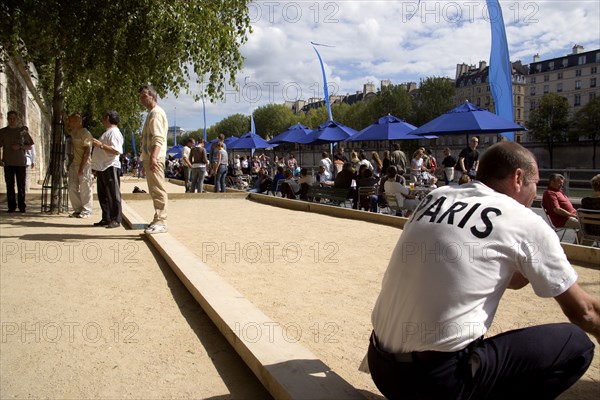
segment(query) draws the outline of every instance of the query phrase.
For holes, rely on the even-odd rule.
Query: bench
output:
[[[348,198],[350,190],[346,189],[323,186],[310,186],[307,193],[308,198],[317,199],[324,199],[329,201],[338,205],[344,205],[346,208],[346,202],[351,199]]]

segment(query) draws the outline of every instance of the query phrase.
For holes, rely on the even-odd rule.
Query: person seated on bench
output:
[[[308,200],[308,191],[310,187],[314,185],[314,177],[308,174],[307,168],[301,168],[299,176],[298,184],[299,184],[301,188],[300,195],[300,200]]]
[[[353,209],[357,209],[358,204],[358,193],[356,187],[352,187],[353,181],[356,181],[357,177],[353,171],[352,164],[349,162],[345,162],[341,171],[337,175],[335,179],[333,187],[340,189],[349,189],[348,199],[351,199],[353,203]]]
[[[292,199],[296,199],[296,195],[300,195],[301,188],[297,181],[293,177],[293,173],[289,170],[285,170],[285,180],[281,185],[281,189],[283,196]]]
[[[283,174],[284,169],[281,165],[276,168],[276,173],[273,179],[271,187],[271,192],[275,195],[277,195],[277,186],[279,181],[285,179],[285,177],[284,172]],[[280,187],[279,190],[280,192]]]
[[[415,210],[419,203],[419,202],[411,192],[409,188],[402,184],[396,181],[397,169],[395,166],[389,166],[387,173],[387,179],[384,185],[384,190],[386,195],[393,195],[396,197],[399,207],[408,210],[407,217]]]
[[[326,170],[325,166],[321,165],[319,168],[316,178],[317,182],[322,186],[331,186],[332,184],[332,175]]]
[[[375,177],[372,171],[367,168],[363,173],[362,177],[358,181],[358,186],[359,196],[360,198],[360,188],[367,187],[376,187],[379,183],[379,178]],[[378,196],[377,194],[372,194],[368,200],[368,204],[367,202],[364,203],[369,205],[369,211],[373,212],[377,212]],[[362,208],[361,199],[359,198],[359,208]]]
[[[266,168],[262,167],[259,170],[257,178],[254,184],[253,188],[247,190],[248,192],[255,193],[263,193],[267,192],[272,185],[273,180],[268,174]]]

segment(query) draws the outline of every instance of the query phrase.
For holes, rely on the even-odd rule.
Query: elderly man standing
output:
[[[122,215],[120,185],[120,173],[121,165],[119,157],[123,152],[123,147],[124,139],[117,125],[120,121],[120,115],[115,111],[108,111],[104,116],[102,121],[106,130],[99,139],[93,139],[93,145],[96,149],[93,154],[92,164],[97,176],[97,188],[98,198],[102,211],[102,220],[94,224],[94,226],[106,226],[106,228],[116,228],[120,226],[122,221]]]
[[[562,191],[564,184],[564,176],[556,173],[550,174],[548,187],[544,192],[542,198],[542,205],[552,223],[556,227],[562,227],[574,229],[579,229],[579,222],[577,218],[577,212],[568,198]]]
[[[69,217],[87,218],[92,214],[93,188],[93,176],[91,172],[91,161],[92,135],[87,129],[83,127],[81,114],[75,113],[69,117],[66,127],[68,133],[71,137],[73,152],[73,159],[69,167],[68,178],[68,193],[73,210]]]
[[[5,179],[7,190],[8,212],[12,213],[16,211],[17,207],[21,213],[26,212],[25,191],[25,185],[27,162],[26,151],[31,149],[33,145],[33,141],[26,126],[18,127],[18,115],[16,111],[7,112],[8,126],[4,128],[0,129],[0,146],[2,149],[2,157],[0,163],[4,167]],[[15,196],[15,179],[17,186],[17,196]]]
[[[142,129],[142,157],[144,163],[149,191],[153,201],[155,212],[153,220],[145,230],[145,233],[150,234],[163,233],[167,232],[167,212],[168,198],[165,186],[165,179],[164,174],[167,145],[168,121],[165,111],[157,104],[157,92],[151,85],[144,85],[139,90],[139,102],[149,111]]]

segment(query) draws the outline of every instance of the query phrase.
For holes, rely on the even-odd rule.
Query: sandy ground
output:
[[[166,265],[135,231],[88,227],[98,219],[84,220],[38,214],[14,215],[0,214],[2,253],[0,313],[2,324],[0,398],[264,398],[268,396]],[[370,315],[392,249],[402,231],[391,227],[270,207],[242,199],[226,199],[210,193],[198,198],[174,199],[169,202],[169,231],[271,318],[281,324],[287,341],[299,341],[370,399],[382,398],[368,375],[357,371],[367,346],[370,329]],[[506,293],[491,332],[542,323],[566,320],[554,300],[538,299],[529,288]],[[562,399],[596,399],[600,389],[600,362],[597,354],[589,371]],[[575,265],[585,290],[600,298],[600,270]],[[127,201],[143,217],[150,220],[153,212],[150,200]],[[134,185],[146,190],[145,182],[130,178],[123,183],[123,193],[131,193]],[[240,334],[251,335],[255,332],[251,321],[239,325]],[[170,186],[172,191],[182,193],[183,187]],[[54,252],[63,251],[58,262]],[[92,252],[100,248],[100,257]]]

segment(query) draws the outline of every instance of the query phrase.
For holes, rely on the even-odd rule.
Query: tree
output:
[[[215,131],[215,138],[218,134],[222,133],[226,135],[226,137],[233,135],[238,137],[250,131],[250,117],[242,114],[237,113],[229,116],[222,120],[213,127],[211,127],[211,131]]]
[[[567,140],[569,121],[569,105],[567,99],[555,93],[549,93],[542,96],[539,103],[538,107],[531,112],[527,127],[537,140],[545,142],[548,146],[550,162],[550,168],[553,168],[553,157],[554,143]]]
[[[413,107],[413,102],[405,87],[398,85],[392,85],[388,87],[384,87],[375,99],[368,104],[369,108],[373,111],[373,121],[381,117],[389,114],[405,120],[412,120],[414,112]]]
[[[414,122],[410,122],[414,125],[419,126],[441,115],[453,108],[452,101],[455,92],[455,88],[453,83],[450,79],[441,77],[429,77],[425,79],[421,79],[418,94],[414,102]]]
[[[222,98],[226,82],[234,84],[236,72],[241,68],[243,59],[238,47],[245,42],[250,29],[247,5],[250,0],[221,0],[203,1],[171,0],[133,0],[118,2],[91,0],[76,2],[64,0],[10,0],[0,5],[0,43],[9,55],[18,54],[33,62],[40,74],[41,85],[53,98],[54,129],[52,136],[53,146],[61,143],[63,134],[60,122],[65,102],[70,110],[89,110],[98,121],[106,109],[118,109],[123,122],[130,121],[134,128],[139,127],[141,109],[137,102],[137,89],[142,83],[150,82],[162,96],[168,91],[190,90],[188,82],[193,70],[209,99]],[[51,165],[53,201],[61,179],[61,159],[52,158]],[[60,153],[60,147],[52,152]]]
[[[253,113],[256,130],[256,133],[260,135],[264,138],[272,138],[282,132],[295,123],[296,118],[291,109],[283,104],[270,104],[257,108]]]
[[[584,136],[592,140],[593,145],[592,168],[596,170],[596,148],[597,144],[600,139],[600,97],[596,97],[595,99],[589,102],[576,113],[571,124],[574,133],[580,136]]]

